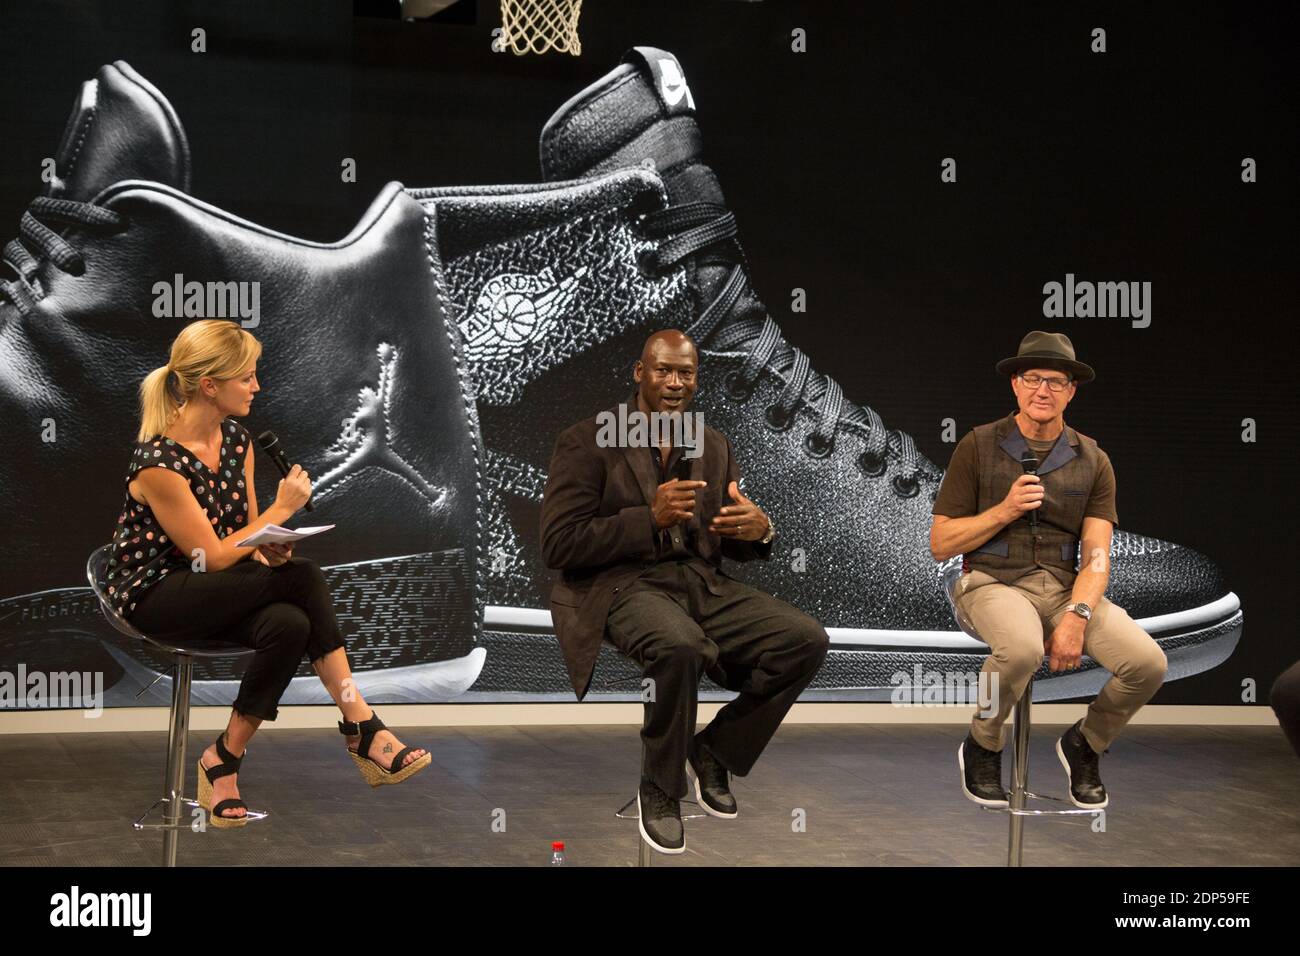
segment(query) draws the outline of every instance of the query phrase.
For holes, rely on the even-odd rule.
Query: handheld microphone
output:
[[[1026,451],[1020,460],[1025,474],[1036,475],[1040,463],[1031,451]],[[1036,519],[1037,509],[1029,511],[1028,515],[1029,525],[1031,534],[1036,535],[1037,531],[1037,524]]]
[[[679,481],[686,481],[690,480],[691,465],[691,460],[687,458],[682,454],[674,465],[673,470],[673,477]],[[679,526],[686,522],[678,522]]]
[[[256,439],[259,446],[272,460],[283,477],[289,473],[290,467],[278,438],[273,432],[267,430],[260,434]],[[309,499],[304,505],[305,511],[312,511],[313,507]]]
[[[687,458],[683,454],[674,465],[673,473],[673,477],[680,481],[685,481],[690,480],[691,464],[691,460]]]

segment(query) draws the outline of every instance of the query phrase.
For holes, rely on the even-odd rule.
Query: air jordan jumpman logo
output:
[[[389,421],[398,349],[388,343],[380,343],[377,349],[379,360],[378,388],[363,387],[359,392],[357,411],[344,422],[343,432],[327,452],[329,457],[344,456],[344,460],[314,482],[314,499],[321,500],[346,485],[348,478],[369,467],[378,468],[398,476],[412,486],[433,506],[441,505],[447,494],[447,489],[434,486],[391,447]]]

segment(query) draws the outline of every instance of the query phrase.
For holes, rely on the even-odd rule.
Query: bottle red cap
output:
[[[554,841],[552,844],[552,851],[563,851],[565,847],[564,841]]]

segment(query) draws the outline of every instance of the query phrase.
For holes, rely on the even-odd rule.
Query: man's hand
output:
[[[763,511],[741,492],[736,481],[732,481],[728,487],[728,494],[737,504],[722,507],[710,524],[710,530],[722,536],[744,541],[755,541],[760,539],[766,534],[769,527],[769,520]]]
[[[286,543],[267,543],[258,546],[257,553],[262,561],[270,567],[275,567],[285,563],[292,557],[293,545],[291,541]]]
[[[1015,480],[1001,504],[1002,514],[1005,524],[1014,521],[1026,513],[1041,508],[1045,492],[1040,477],[1036,475],[1024,474]]]
[[[1049,665],[1052,672],[1072,670],[1079,667],[1083,648],[1085,631],[1087,622],[1074,612],[1066,612],[1059,624],[1055,628],[1047,643],[1047,648],[1050,658]]]
[[[675,478],[658,486],[652,508],[655,520],[659,529],[663,530],[685,521],[689,521],[693,514],[695,503],[695,490],[707,487],[707,481],[680,480]]]

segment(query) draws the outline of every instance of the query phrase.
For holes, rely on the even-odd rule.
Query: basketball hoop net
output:
[[[498,43],[501,50],[509,49],[518,56],[529,53],[541,54],[551,50],[576,56],[581,54],[581,44],[577,29],[582,4],[582,0],[501,0],[502,30]]]

